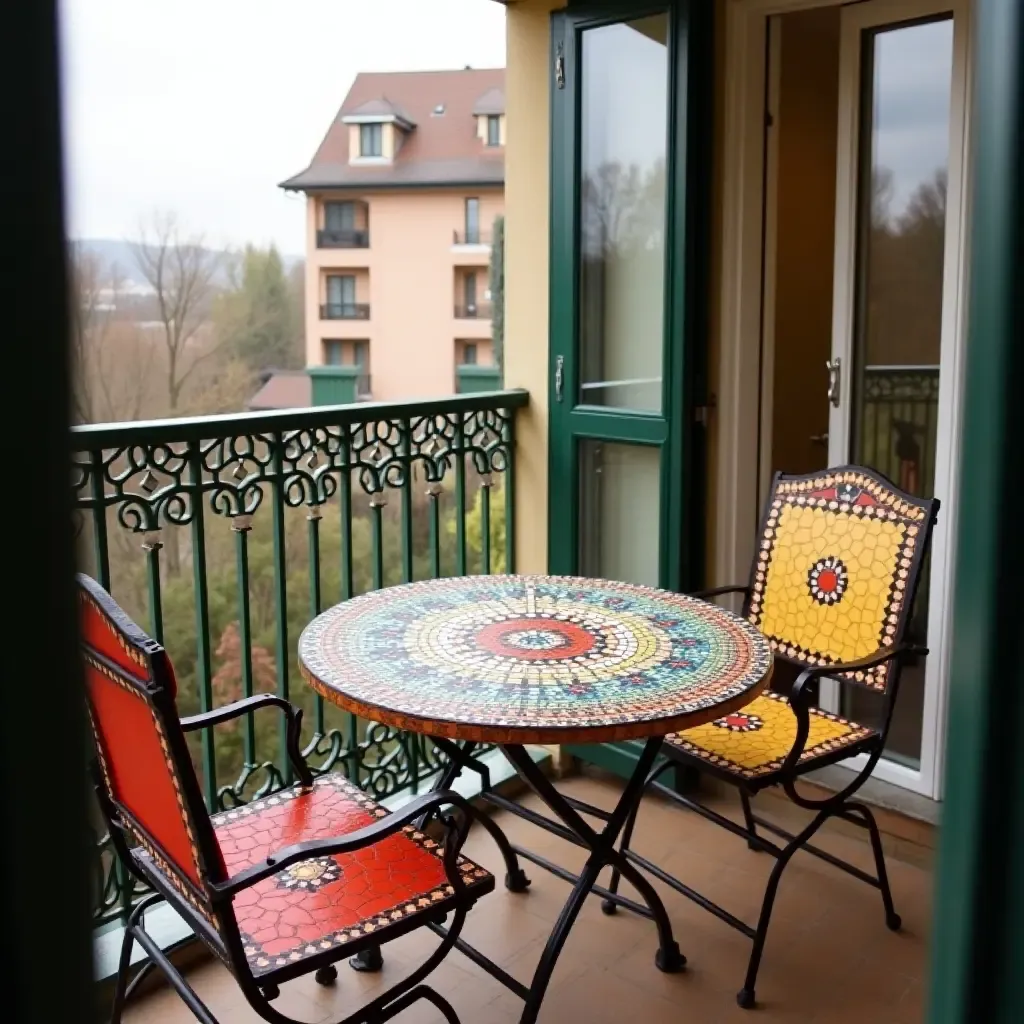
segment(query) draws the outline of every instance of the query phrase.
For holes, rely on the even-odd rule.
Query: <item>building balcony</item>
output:
[[[453,233],[453,245],[458,246],[479,246],[490,247],[492,242],[491,233],[483,231],[468,232],[455,230]]]
[[[328,303],[320,305],[320,320],[370,320],[370,305],[366,303]]]
[[[371,376],[359,365],[325,365],[306,368],[311,380],[311,398],[313,406],[340,405],[369,400],[371,393]]]
[[[469,304],[456,304],[454,307],[454,318],[461,320],[490,320],[492,315],[492,307],[490,302],[480,302]]]
[[[336,230],[322,229],[317,231],[317,248],[365,249],[369,247],[369,231],[365,229],[358,229]]]
[[[467,364],[460,364],[456,366],[455,389],[458,394],[469,394],[495,391],[501,389],[501,371],[499,367],[491,365]]]

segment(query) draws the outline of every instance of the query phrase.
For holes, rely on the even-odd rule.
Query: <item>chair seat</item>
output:
[[[708,724],[667,736],[666,754],[675,751],[688,755],[721,774],[755,782],[760,786],[770,784],[772,776],[778,773],[796,738],[797,720],[786,697],[775,693],[765,693],[739,711]],[[876,731],[818,708],[810,708],[810,731],[798,766],[801,772],[810,770],[825,760],[833,761],[849,755],[878,735]]]
[[[331,950],[343,957],[346,947],[375,935],[387,942],[389,928],[409,929],[412,918],[435,918],[454,908],[457,900],[444,870],[442,845],[408,825],[401,832],[358,851],[299,862],[235,896],[234,908],[248,961],[254,975],[260,977]],[[343,778],[333,774],[318,777],[312,790],[290,789],[211,817],[229,876],[264,859],[274,851],[290,844],[345,835],[387,816],[389,812]],[[466,858],[459,857],[459,869],[473,899],[494,889],[494,876]]]

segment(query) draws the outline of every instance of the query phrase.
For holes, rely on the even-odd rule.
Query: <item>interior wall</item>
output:
[[[827,434],[829,414],[825,363],[831,352],[835,211],[840,7],[828,7],[790,13],[774,20],[773,29],[781,27],[781,57],[778,110],[774,112],[777,135],[774,337],[771,472],[811,473],[828,465],[827,445],[810,439]]]

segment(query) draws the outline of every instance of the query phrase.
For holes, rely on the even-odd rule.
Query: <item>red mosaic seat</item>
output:
[[[328,950],[345,948],[417,917],[436,919],[452,910],[456,897],[445,873],[441,845],[409,824],[402,831],[359,851],[301,861],[235,896],[234,909],[249,966],[257,977]],[[293,843],[348,834],[387,817],[388,811],[338,775],[318,777],[311,790],[292,789],[213,816],[215,832],[229,875],[264,861],[268,854]],[[462,856],[457,865],[468,888],[478,897],[494,888],[494,876]]]
[[[421,981],[456,944],[466,913],[478,898],[494,889],[494,877],[459,853],[475,811],[456,793],[441,791],[416,798],[392,814],[335,774],[314,778],[299,749],[301,711],[273,694],[263,694],[184,720],[176,715],[174,674],[168,656],[89,577],[79,576],[81,640],[87,702],[96,750],[96,792],[116,853],[127,871],[156,891],[136,906],[126,923],[110,1024],[119,1024],[128,993],[148,970],[160,968],[198,1019],[216,1024],[214,1017],[144,928],[144,913],[158,901],[168,902],[234,974],[248,1002],[265,1020],[289,1021],[270,1005],[281,982],[312,972],[323,985],[336,979],[335,961],[354,953],[365,970],[379,966],[379,946],[425,924],[443,938],[424,965],[345,1019],[346,1023],[387,1020],[419,998],[433,1002],[450,1022],[458,1020],[448,1002]],[[212,817],[205,808],[184,732],[214,726],[265,707],[273,707],[287,719],[287,751],[298,785]],[[150,955],[129,985],[131,950],[138,941]]]

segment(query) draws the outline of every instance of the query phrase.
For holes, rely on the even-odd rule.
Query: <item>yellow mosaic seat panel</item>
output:
[[[793,661],[816,665],[858,660],[899,641],[903,634],[922,553],[925,548],[934,502],[920,502],[896,491],[864,471],[843,469],[813,477],[777,478],[765,517],[752,580],[748,617],[769,639],[774,650]],[[885,689],[891,666],[887,663],[846,677],[876,689]]]
[[[760,696],[740,711],[705,725],[667,736],[667,742],[713,767],[750,779],[758,779],[778,772],[796,740],[797,720],[786,698],[773,692]],[[810,710],[810,729],[801,758],[801,767],[810,767],[809,762],[844,749],[875,735],[874,731],[857,723],[815,708]]]

